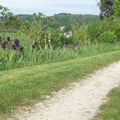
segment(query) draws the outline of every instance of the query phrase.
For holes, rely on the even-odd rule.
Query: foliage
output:
[[[114,32],[108,31],[103,32],[105,33],[100,34],[99,38],[101,42],[102,40],[102,42],[115,43],[116,41],[116,36]]]
[[[116,17],[120,17],[120,0],[114,0],[114,8],[113,9],[115,18]]]
[[[41,13],[39,14],[42,14],[43,17],[41,21],[42,25],[43,28],[47,28],[50,27],[56,29],[60,28],[60,26],[64,26],[65,27],[65,31],[69,31],[71,30],[73,25],[77,23],[81,24],[85,23],[85,24],[95,20],[98,20],[98,16],[96,15],[86,15],[68,14],[66,13],[56,14],[53,16],[46,16]],[[21,14],[19,15],[15,15],[18,17],[23,21],[29,21],[31,23],[33,20],[33,15],[27,15]]]
[[[11,14],[7,14],[10,12],[7,8],[0,6],[0,10],[2,17],[0,17],[0,25],[5,25],[0,28],[0,78],[1,85],[0,83],[0,115],[7,113],[16,106],[25,104],[31,101],[27,101],[29,100],[37,99],[39,96],[42,100],[43,95],[50,95],[53,91],[58,90],[74,79],[81,77],[99,68],[100,67],[119,59],[120,59],[120,21],[118,15],[119,5],[117,0],[113,8],[113,3],[107,0],[101,0],[100,7],[102,14],[100,15],[108,17],[115,14],[114,19],[104,17],[106,18],[102,21],[98,19],[98,16],[90,15],[79,15],[67,14],[63,13],[52,16],[46,16],[41,13],[36,13],[32,15],[22,15],[14,16]],[[14,68],[16,70],[10,70]]]
[[[9,69],[22,66],[26,66],[45,63],[49,62],[58,61],[57,57],[61,60],[66,60],[80,55],[85,56],[87,51],[90,47],[89,48],[90,44],[93,48],[89,49],[91,50],[95,49],[94,45],[92,44],[103,44],[103,46],[107,43],[112,48],[106,49],[101,46],[101,48],[95,48],[103,52],[104,50],[109,51],[113,50],[113,48],[110,44],[115,42],[119,44],[120,39],[120,21],[118,18],[112,19],[106,18],[103,20],[98,20],[97,16],[87,15],[77,15],[61,13],[62,14],[57,14],[53,16],[46,16],[41,13],[36,13],[31,16],[29,15],[23,15],[13,16],[8,23],[9,27],[11,30],[10,32],[3,32],[4,30],[0,32],[0,37],[2,38],[1,49],[1,59],[2,63],[1,70]],[[10,36],[12,45],[6,44],[6,38],[7,38]],[[20,43],[20,47],[16,47],[15,42],[16,38]],[[14,62],[10,62],[9,58],[12,58]],[[15,22],[15,29],[10,26],[14,26],[13,22],[14,24]],[[115,9],[119,7],[114,7],[114,11],[118,11]],[[20,51],[21,49],[25,50],[21,53]],[[99,49],[103,49],[103,51]],[[15,30],[15,32],[13,31],[12,30]],[[11,56],[12,54],[12,57],[8,57]],[[88,49],[85,48],[88,47]],[[88,54],[90,54],[89,51]],[[16,56],[18,57],[13,57]],[[19,63],[17,62],[20,61]]]
[[[0,5],[0,16],[3,18],[1,19],[5,19],[8,15],[9,16],[13,15],[7,7],[2,7],[4,6]]]
[[[100,39],[101,34],[104,34],[104,32],[109,32],[107,31],[112,32],[115,34],[116,37],[114,38],[119,41],[119,34],[120,24],[120,20],[119,19],[115,19],[113,20],[106,18],[108,19],[105,19],[101,21],[102,20],[95,21],[89,24],[88,25],[88,35],[91,42],[99,42],[99,37]],[[103,42],[105,42],[104,40]]]
[[[21,52],[20,48],[22,47],[9,48],[4,49],[0,48],[0,70],[5,70],[22,67],[31,66],[35,65],[48,63],[55,62],[63,61],[79,57],[84,57],[98,54],[113,51],[120,50],[119,44],[111,45],[113,44],[97,44],[81,46],[80,48],[78,47],[72,49],[70,48],[62,48],[64,49],[59,48],[57,49],[49,48],[38,50],[32,48],[32,44],[29,41],[25,44],[24,42],[19,44],[25,49]],[[27,44],[27,47],[25,47],[26,45]]]
[[[13,16],[13,13],[11,12],[10,11],[7,7],[2,7],[4,6],[0,5],[0,15],[2,19],[2,23],[4,27],[10,20]]]
[[[120,0],[100,0],[99,5],[101,12],[100,16],[101,18],[108,17],[115,17],[119,18],[120,16]]]
[[[114,4],[114,0],[100,0],[99,5],[101,13],[100,16],[102,19],[104,16],[108,17],[112,16],[114,14],[113,9]]]
[[[79,79],[77,78],[81,78],[104,66],[109,64],[120,59],[120,51],[115,51],[117,52],[112,52],[84,58],[78,58],[71,60],[62,62],[47,64],[42,65],[23,68],[0,72],[0,99],[1,97],[0,104],[0,117],[2,117],[14,110],[17,106],[23,106],[31,103],[38,99],[41,100],[45,99],[45,96],[50,95],[55,91],[57,91],[72,82],[76,82],[74,81]]]
[[[78,25],[74,27],[73,30],[73,37],[74,41],[73,41],[76,45],[76,41],[77,42],[81,44],[84,44],[88,42],[89,42],[88,39],[88,28],[87,27],[89,26],[85,25],[80,26]]]

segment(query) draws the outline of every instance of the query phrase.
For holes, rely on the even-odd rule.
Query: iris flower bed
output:
[[[119,43],[115,44],[107,44],[103,43],[99,44],[94,44],[81,46],[75,47],[74,48],[69,45],[64,44],[63,48],[57,48],[55,49],[53,48],[39,49],[38,43],[36,41],[30,42],[26,42],[25,40],[15,39],[15,40],[8,37],[4,41],[0,36],[0,70],[7,70],[15,68],[25,67],[30,66],[44,64],[56,62],[65,61],[71,59],[73,59],[79,57],[83,58],[84,57],[93,56],[99,54],[113,51],[120,50],[120,46]]]

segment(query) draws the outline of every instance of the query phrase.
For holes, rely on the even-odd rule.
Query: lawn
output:
[[[120,120],[120,85],[119,87],[114,89],[109,93],[108,98],[109,98],[108,102],[107,102],[103,105],[101,106],[100,113],[93,119],[96,120]]]
[[[0,74],[0,115],[1,117],[6,116],[13,110],[18,106],[28,105],[33,103],[36,99],[40,101],[44,99],[46,95],[52,95],[53,91],[57,91],[71,83],[82,79],[79,79],[89,74],[94,72],[94,71],[107,65],[115,61],[116,61],[120,60],[120,51],[116,51],[114,52],[110,52],[92,56],[82,58],[80,57],[70,60],[62,62],[51,63],[47,64],[39,65],[28,67],[16,69],[5,71],[1,71]]]

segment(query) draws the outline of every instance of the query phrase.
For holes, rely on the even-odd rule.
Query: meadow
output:
[[[10,115],[19,107],[30,105],[34,104],[35,102],[44,100],[48,96],[52,96],[54,92],[56,92],[63,88],[67,87],[70,83],[80,81],[84,77],[92,73],[97,70],[106,66],[116,61],[120,61],[120,19],[116,16],[118,12],[114,11],[116,14],[112,16],[101,16],[105,18],[104,19],[98,16],[92,15],[78,15],[63,13],[52,16],[46,16],[40,12],[32,15],[13,15],[7,7],[0,6],[0,119],[5,118]],[[118,97],[119,99],[119,88],[117,88],[111,92],[109,96],[111,100],[101,108],[101,113],[98,117],[98,119],[105,120],[110,120],[109,117],[113,120],[119,117],[119,106],[116,105],[119,104]],[[115,105],[117,107],[115,110]],[[109,107],[111,109],[108,111]]]
[[[15,69],[6,71],[1,71],[0,74],[0,98],[1,96],[0,105],[0,112],[1,116],[6,116],[6,114],[9,114],[18,106],[30,105],[31,104],[38,100],[40,101],[45,99],[45,96],[51,96],[53,92],[57,91],[62,88],[66,86],[70,83],[73,82],[78,81],[85,76],[91,73],[100,68],[120,59],[120,51],[112,51],[114,52],[110,52],[82,58],[77,58],[70,60],[62,62],[50,63],[51,64],[39,65],[30,67]]]

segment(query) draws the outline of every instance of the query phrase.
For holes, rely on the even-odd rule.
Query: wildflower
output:
[[[12,45],[12,49],[15,50],[17,49],[16,45]]]
[[[16,47],[20,47],[20,42],[17,38],[14,42],[15,42]]]
[[[8,43],[6,40],[4,43],[3,41],[3,45],[7,45]]]
[[[51,41],[49,38],[48,42],[50,43]]]
[[[71,49],[74,49],[76,47],[74,46],[70,46]]]
[[[63,31],[65,27],[64,26],[60,26],[60,30]]]
[[[5,49],[8,43],[6,40],[5,42],[3,42],[1,47],[4,49]]]
[[[81,44],[78,42],[76,42],[76,46],[79,46]]]
[[[67,42],[65,40],[64,42],[64,46],[67,46]]]
[[[34,50],[36,48],[35,44],[33,44],[32,47]]]
[[[33,42],[32,47],[33,49],[37,48],[38,45],[37,42]]]
[[[20,52],[23,52],[24,51],[24,47],[20,47]]]
[[[4,49],[6,48],[6,45],[4,44],[3,43],[1,47]]]

